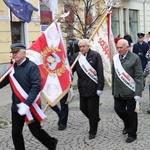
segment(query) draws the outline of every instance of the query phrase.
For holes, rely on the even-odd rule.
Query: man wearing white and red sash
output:
[[[78,88],[80,96],[80,109],[87,118],[88,118],[89,122],[90,129],[89,130],[89,139],[94,139],[97,133],[98,123],[100,121],[99,114],[99,97],[102,93],[104,85],[104,79],[103,70],[103,66],[101,57],[99,53],[90,49],[89,46],[89,40],[87,39],[81,39],[78,43],[81,55],[81,57],[79,53],[79,59],[76,63],[73,69],[73,71],[76,71],[78,76]],[[86,66],[85,63],[88,63]]]
[[[5,79],[0,83],[0,88],[4,87],[5,86],[10,83],[12,90],[12,137],[15,148],[15,150],[25,150],[24,140],[23,137],[22,132],[24,124],[25,119],[31,123],[27,125],[29,128],[34,137],[38,139],[44,146],[51,150],[55,150],[56,148],[57,143],[57,139],[50,136],[41,128],[40,121],[41,121],[46,118],[40,107],[40,98],[41,84],[40,73],[37,65],[31,61],[26,56],[26,46],[20,43],[16,43],[11,45],[11,49],[12,57],[14,60],[14,67],[11,72],[11,73],[7,75]]]
[[[118,54],[117,54],[113,57],[112,74],[112,93],[114,97],[115,102],[114,103],[114,108],[118,116],[122,119],[124,124],[124,128],[122,132],[122,134],[128,134],[128,136],[126,140],[127,143],[130,143],[136,140],[137,136],[137,130],[138,122],[137,113],[135,112],[136,104],[139,103],[139,100],[142,95],[142,67],[141,62],[138,56],[130,51],[129,48],[128,41],[124,39],[122,39],[117,42],[117,48]]]

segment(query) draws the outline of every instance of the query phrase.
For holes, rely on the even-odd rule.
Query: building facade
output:
[[[0,75],[4,74],[3,73],[7,68],[9,64],[11,58],[10,50],[10,46],[12,43],[19,42],[23,43],[28,47],[40,34],[40,12],[33,12],[31,22],[29,23],[23,22],[25,21],[20,20],[11,13],[9,9],[3,1],[0,1],[0,69]],[[29,3],[32,3],[33,6],[39,9],[39,2],[36,1],[38,0],[28,0]]]
[[[138,32],[142,32],[146,34],[150,31],[150,0],[126,0],[122,8],[118,10],[114,10],[112,16],[112,28],[114,36],[114,37],[120,34],[123,36],[124,36],[127,31],[131,36],[133,40],[133,42],[134,44],[137,40],[137,34]]]
[[[53,16],[54,17],[52,12],[50,12],[48,8],[40,3],[40,1],[34,0],[26,0],[39,10],[38,12],[33,12],[32,18],[30,23],[27,23],[21,20],[20,20],[13,15],[3,1],[0,1],[0,55],[0,76],[4,70],[6,70],[10,61],[10,45],[15,42],[19,42],[24,43],[28,48],[32,43],[32,41],[35,41],[37,37],[38,38],[41,33],[41,31],[45,30],[52,20]],[[133,42],[136,42],[137,36],[135,35],[139,32],[148,33],[150,30],[150,0],[125,0],[122,7],[119,9],[113,9],[112,14],[112,28],[114,36],[114,37],[118,35],[119,34],[123,35],[127,32],[132,36]],[[64,11],[64,10],[63,6],[59,4],[58,7],[58,13]]]

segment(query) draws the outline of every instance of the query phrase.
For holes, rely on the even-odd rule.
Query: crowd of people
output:
[[[150,45],[149,44],[150,41],[146,42],[144,40],[145,33],[137,33],[137,42],[133,46],[133,52],[130,51],[130,46],[132,42],[131,36],[127,33],[122,39],[120,33],[115,40],[117,52],[113,58],[112,67],[112,94],[114,98],[114,109],[117,114],[123,122],[124,126],[122,134],[129,134],[125,142],[130,143],[137,139],[138,120],[138,116],[135,109],[142,95],[144,77],[147,77],[150,66],[147,68],[148,60],[149,60],[147,54]],[[47,132],[43,130],[40,124],[40,121],[33,109],[32,108],[35,100],[38,96],[40,92],[41,88],[41,81],[40,72],[37,65],[30,60],[26,56],[26,46],[21,43],[16,43],[11,45],[11,50],[14,66],[11,73],[0,83],[0,88],[2,88],[8,84],[10,84],[12,91],[12,139],[16,150],[25,150],[24,138],[23,137],[22,132],[25,120],[27,120],[33,117],[34,121],[29,123],[28,126],[30,130],[34,137],[38,139],[42,144],[50,150],[55,150],[57,146],[58,139],[50,136]],[[76,58],[80,55],[79,59],[74,66],[72,71],[77,73],[78,78],[77,82],[79,94],[79,105],[81,112],[85,115],[89,122],[89,139],[95,139],[97,133],[98,125],[99,121],[101,120],[99,114],[99,105],[100,97],[103,92],[104,86],[104,76],[102,59],[98,52],[90,49],[90,44],[88,39],[81,39],[78,43],[79,51],[72,57],[72,61],[70,61],[70,66]],[[60,101],[60,107],[57,105],[51,108],[57,113],[58,117],[58,130],[65,130],[67,127],[69,108],[66,102],[68,96],[68,92]],[[41,103],[39,99],[37,107],[41,110]],[[89,72],[87,72],[85,63],[90,67]],[[42,116],[40,110],[38,115]],[[149,35],[150,38],[150,32]]]

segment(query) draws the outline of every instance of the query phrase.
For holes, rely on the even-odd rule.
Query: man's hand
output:
[[[99,90],[97,90],[97,95],[100,96],[101,95],[103,91]]]
[[[18,104],[17,103],[17,107],[20,109],[18,109],[18,113],[22,116],[26,114],[29,110],[29,106],[22,102]]]
[[[137,113],[141,113],[142,111],[140,107],[140,103],[139,105],[140,101],[140,98],[142,97],[138,96],[134,96],[134,98],[136,102],[135,110],[133,110]]]
[[[139,101],[141,97],[139,96],[134,96],[135,101]]]

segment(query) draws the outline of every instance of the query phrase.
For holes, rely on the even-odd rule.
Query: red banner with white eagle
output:
[[[59,23],[53,22],[41,35],[29,48],[27,51],[27,57],[32,61],[36,63],[39,67],[39,68],[41,75],[41,87],[42,85],[41,95],[47,100],[48,104],[49,105],[53,106],[57,104],[62,97],[67,93],[70,87],[71,79],[71,71],[68,60],[66,52],[64,47],[62,35]]]
[[[96,51],[101,55],[103,63],[104,71],[104,75],[105,79],[109,86],[111,86],[112,81],[111,66],[111,61],[113,56],[116,52],[116,48],[115,46],[114,39],[111,28],[111,13],[108,11],[101,20],[100,23],[91,36],[89,40],[91,44],[91,49],[95,50]]]

